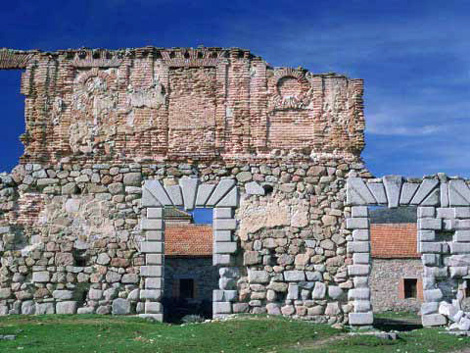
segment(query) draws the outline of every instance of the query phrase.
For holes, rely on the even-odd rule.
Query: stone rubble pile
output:
[[[449,303],[443,300],[439,304],[439,308],[438,312],[445,317],[448,321],[448,330],[453,331],[466,331],[470,333],[470,312],[464,312],[461,308],[461,300],[456,299]]]

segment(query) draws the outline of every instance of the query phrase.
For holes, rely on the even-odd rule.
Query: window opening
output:
[[[404,298],[406,299],[413,298],[417,298],[417,279],[415,278],[412,279],[408,278],[406,279],[404,279]]]

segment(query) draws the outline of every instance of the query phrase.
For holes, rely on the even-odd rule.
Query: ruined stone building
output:
[[[275,68],[246,50],[213,48],[143,48],[123,50],[61,50],[54,52],[0,50],[0,69],[22,70],[21,91],[25,98],[26,133],[20,137],[25,151],[14,171],[1,176],[0,193],[1,251],[0,314],[64,313],[135,314],[160,320],[163,314],[165,243],[165,209],[179,206],[189,210],[200,207],[213,209],[213,247],[211,259],[218,277],[212,296],[214,318],[234,313],[265,313],[310,319],[319,322],[371,325],[373,319],[369,285],[370,261],[368,205],[418,205],[419,229],[428,237],[419,248],[428,267],[425,278],[441,278],[449,268],[465,277],[466,259],[451,258],[452,266],[442,270],[440,252],[467,248],[467,232],[460,232],[458,243],[432,242],[434,230],[468,229],[470,190],[464,180],[430,177],[423,180],[396,178],[373,179],[360,158],[364,144],[363,81],[339,75],[313,73],[301,68]],[[436,281],[423,281],[426,310],[425,324],[441,324],[447,320],[434,305],[454,293],[440,290]]]
[[[370,281],[372,304],[374,311],[410,311],[419,312],[423,299],[422,277],[423,267],[420,255],[417,251],[417,231],[416,224],[402,223],[390,224],[370,224],[372,269],[370,276]]]

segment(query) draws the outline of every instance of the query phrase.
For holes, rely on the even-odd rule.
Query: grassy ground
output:
[[[293,321],[281,318],[247,317],[227,321],[181,326],[147,322],[138,318],[102,316],[84,316],[12,316],[0,318],[0,335],[11,334],[18,335],[15,341],[0,341],[0,352],[36,352],[74,353],[83,352],[138,353],[217,352],[233,353],[242,352],[264,352],[279,353],[298,352],[331,353],[387,352],[430,353],[459,352],[463,349],[470,349],[470,338],[460,338],[448,335],[437,329],[420,329],[399,334],[400,339],[396,341],[381,340],[374,337],[351,336],[344,330],[337,330],[325,325],[317,325],[307,322]]]

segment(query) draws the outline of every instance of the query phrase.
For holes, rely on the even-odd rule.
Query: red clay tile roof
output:
[[[394,224],[371,224],[370,230],[371,232],[371,249],[373,258],[419,258],[420,256],[417,252],[417,228],[415,223],[396,223]]]
[[[203,225],[187,224],[183,225],[171,224],[167,224],[165,231],[165,255],[170,256],[189,256],[193,257],[198,256],[211,256],[213,251],[213,233],[211,225]]]

